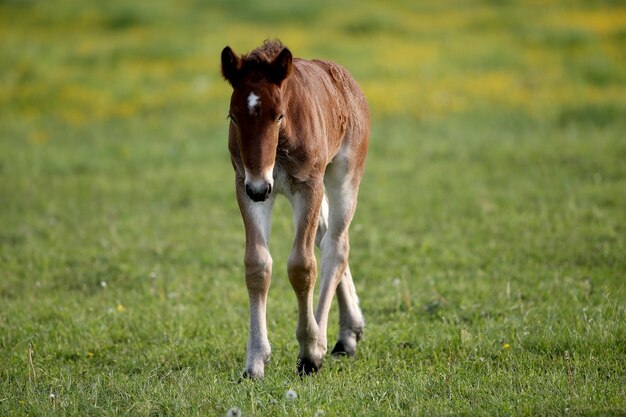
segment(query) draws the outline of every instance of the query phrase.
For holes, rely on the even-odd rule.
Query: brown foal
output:
[[[334,62],[293,58],[291,52],[278,41],[265,41],[262,46],[243,56],[237,56],[229,46],[223,49],[221,56],[223,76],[233,87],[229,113],[230,123],[228,144],[235,173],[236,195],[245,226],[246,244],[244,261],[246,282],[249,296],[250,326],[244,376],[261,379],[271,351],[266,328],[266,302],[271,279],[272,259],[268,248],[272,205],[277,193],[285,194],[294,209],[295,238],[288,262],[288,275],[298,301],[298,317],[296,335],[300,346],[297,368],[300,375],[315,372],[320,368],[327,349],[327,322],[332,299],[336,292],[339,305],[340,334],[332,353],[336,355],[354,355],[364,326],[364,321],[348,264],[349,244],[349,226],[356,208],[358,189],[363,174],[369,139],[369,113],[365,96],[347,70]],[[313,309],[313,294],[317,273],[317,265],[314,250],[315,243],[321,248],[321,283],[317,309]]]

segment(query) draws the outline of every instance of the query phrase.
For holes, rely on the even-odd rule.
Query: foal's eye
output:
[[[237,123],[234,117],[230,112],[227,117],[228,117],[228,118],[231,122],[232,124],[237,125]]]
[[[284,115],[282,114],[280,115],[279,115],[277,119],[277,123],[280,124],[283,120],[284,119]]]

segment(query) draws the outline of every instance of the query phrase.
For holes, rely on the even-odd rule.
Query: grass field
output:
[[[322,1],[285,3],[278,1],[18,1],[2,0],[0,8],[0,416],[75,415],[225,415],[236,406],[244,416],[481,415],[626,415],[626,7],[621,1]],[[233,175],[226,146],[229,87],[219,76],[219,53],[226,44],[243,53],[270,37],[280,37],[298,57],[332,59],[346,66],[364,88],[372,111],[372,137],[368,164],[351,233],[351,264],[367,325],[356,359],[327,360],[320,374],[301,380],[296,374],[296,302],[285,271],[293,233],[289,203],[280,199],[275,207],[271,247],[275,265],[267,317],[273,353],[263,382],[237,382],[244,365],[248,307],[243,272],[243,228],[234,196]],[[329,343],[335,342],[337,310],[333,307]],[[296,392],[296,400],[284,397],[288,389]]]

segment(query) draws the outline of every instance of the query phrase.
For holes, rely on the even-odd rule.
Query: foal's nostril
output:
[[[265,183],[258,187],[253,186],[249,184],[246,184],[246,193],[252,200],[256,202],[260,202],[264,201],[268,198],[271,193],[272,187],[270,183]]]

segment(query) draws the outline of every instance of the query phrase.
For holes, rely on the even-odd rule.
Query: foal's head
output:
[[[237,56],[228,45],[222,52],[221,56],[223,77],[233,86],[229,112],[231,135],[236,138],[245,170],[245,186],[248,196],[255,202],[266,200],[271,193],[273,184],[273,171],[278,143],[279,134],[286,110],[284,106],[282,85],[291,72],[292,60],[292,53],[278,42],[271,41],[246,56]]]

